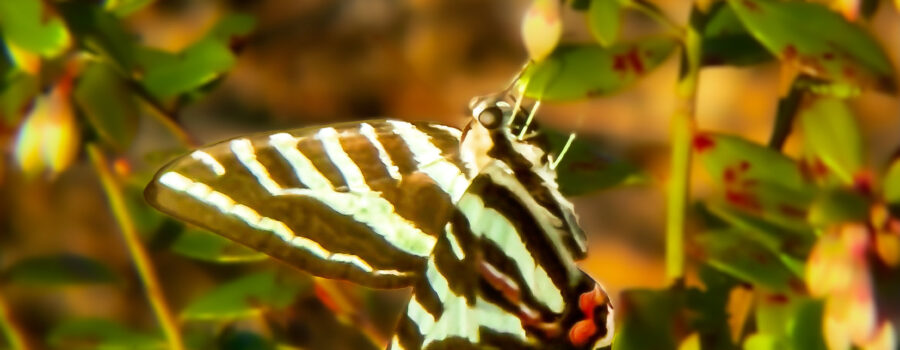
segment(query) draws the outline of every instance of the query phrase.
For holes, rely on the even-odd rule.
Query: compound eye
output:
[[[503,112],[500,108],[496,106],[492,106],[483,110],[478,116],[478,122],[483,126],[488,129],[494,129],[498,127],[502,124],[503,118]]]

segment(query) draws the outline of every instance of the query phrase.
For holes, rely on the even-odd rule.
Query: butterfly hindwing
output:
[[[372,287],[387,288],[410,285],[422,269],[452,211],[454,200],[460,196],[468,184],[468,167],[459,158],[459,131],[435,124],[415,124],[388,120],[343,124],[242,137],[211,145],[175,160],[160,171],[144,193],[148,201],[164,212],[242,243],[321,277],[345,279]]]
[[[437,242],[434,252],[427,262],[425,274],[416,286],[406,313],[401,319],[392,349],[477,348],[488,345],[504,348],[540,348],[540,339],[530,327],[547,318],[542,316],[558,317],[567,313],[566,302],[574,294],[572,281],[582,276],[561,242],[554,241],[555,227],[541,227],[540,217],[543,213],[504,162],[494,162],[483,169],[457,203],[457,210]]]

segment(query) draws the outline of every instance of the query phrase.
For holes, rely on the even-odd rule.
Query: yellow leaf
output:
[[[560,2],[557,0],[535,0],[527,11],[522,24],[522,34],[524,43],[530,57],[535,61],[540,61],[547,57],[556,47],[560,39],[562,32],[562,22],[560,16]]]
[[[58,84],[46,95],[37,97],[33,109],[27,116],[16,137],[15,155],[17,162],[27,177],[33,177],[48,170],[51,176],[55,175],[64,170],[71,164],[77,154],[79,133],[69,99],[71,78],[63,78],[62,82]]]

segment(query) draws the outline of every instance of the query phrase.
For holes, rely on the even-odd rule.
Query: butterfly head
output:
[[[470,153],[466,155],[476,164],[478,168],[482,168],[492,159],[500,158],[523,157],[520,161],[533,167],[539,167],[547,165],[548,158],[544,150],[546,146],[544,140],[537,132],[523,133],[523,129],[530,128],[526,125],[527,115],[521,107],[517,111],[515,102],[506,94],[499,94],[474,98],[470,103],[469,107],[472,118],[466,126],[462,137],[463,149]],[[537,130],[536,125],[531,122],[530,129]]]

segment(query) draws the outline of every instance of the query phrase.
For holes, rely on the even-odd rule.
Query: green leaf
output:
[[[621,26],[620,21],[621,15],[620,11],[621,7],[618,0],[591,0],[590,6],[587,14],[589,27],[595,39],[603,46],[609,46],[617,40]]]
[[[803,261],[798,258],[805,258],[816,238],[813,229],[807,225],[798,225],[794,227],[785,226],[777,222],[773,222],[739,209],[723,204],[708,203],[706,207],[709,213],[718,219],[728,224],[723,228],[732,228],[743,237],[760,245],[776,255],[782,262],[786,266],[798,276],[803,274]]]
[[[820,160],[831,170],[835,173],[840,180],[846,184],[853,184],[855,176],[863,164],[863,145],[858,124],[848,106],[841,100],[830,98],[820,98],[813,101],[800,111],[800,119],[808,151],[814,157]]]
[[[108,12],[99,6],[90,2],[71,1],[57,3],[57,8],[65,19],[67,25],[77,39],[78,45],[83,49],[96,54],[110,63],[123,74],[131,74],[135,68],[135,54],[136,40],[130,32],[126,30],[119,18]]]
[[[171,249],[175,252],[188,257],[200,260],[221,263],[233,263],[261,261],[266,259],[267,255],[256,251],[221,236],[204,231],[198,230],[187,230],[179,236],[172,246]]]
[[[729,0],[730,5],[753,36],[758,40],[773,54],[783,60],[799,64],[803,71],[823,79],[848,82],[865,87],[871,86],[890,91],[895,90],[894,73],[890,61],[881,47],[865,30],[827,8],[824,4],[799,1],[757,0]]]
[[[164,98],[172,97],[193,90],[211,82],[230,69],[234,62],[234,58],[230,50],[225,44],[213,39],[205,39],[198,42],[179,54],[167,54],[157,50],[151,59],[146,59],[149,51],[142,51],[142,63],[153,62],[144,65],[147,70],[143,78],[143,84],[153,95]]]
[[[716,2],[710,12],[709,17],[702,29],[702,64],[707,66],[722,65],[732,65],[741,66],[761,63],[769,61],[774,58],[762,44],[754,38],[750,34],[727,2]]]
[[[620,159],[616,159],[598,150],[604,149],[598,146],[598,142],[580,137],[576,137],[556,168],[561,192],[569,196],[585,194],[595,191],[624,184],[633,184],[647,181],[647,175],[634,165]],[[542,130],[547,137],[550,149],[558,153],[563,149],[568,139],[567,135],[548,129]]]
[[[297,296],[300,291],[309,287],[304,283],[277,275],[275,271],[265,271],[245,276],[220,286],[190,303],[188,307],[182,311],[181,317],[185,319],[232,319],[252,316],[267,308],[279,309],[289,306]]]
[[[163,98],[189,93],[213,81],[229,70],[234,63],[235,59],[230,47],[232,37],[249,33],[255,23],[254,19],[248,15],[234,14],[221,19],[216,25],[205,37],[179,53],[175,54],[148,48],[144,48],[139,51],[139,59],[144,70],[143,84],[153,95]]]
[[[727,203],[731,206],[794,230],[803,230],[806,226],[806,213],[815,189],[804,177],[795,161],[767,147],[753,143],[735,136],[707,133],[698,133],[693,140],[694,151],[719,189],[716,199]]]
[[[112,67],[104,63],[96,62],[89,65],[82,73],[74,92],[75,101],[92,127],[104,141],[120,150],[127,150],[136,135],[139,110],[130,92],[128,83],[119,76]]]
[[[115,276],[109,268],[100,262],[86,257],[70,254],[53,255],[27,258],[16,262],[4,272],[4,280],[10,283],[44,286],[57,286],[79,284],[109,283],[115,281]]]
[[[110,350],[121,349],[144,350],[160,350],[167,349],[167,344],[161,336],[142,333],[131,330],[120,324],[109,320],[97,319],[75,319],[64,322],[53,329],[47,337],[49,344],[58,349],[87,349]]]
[[[525,94],[531,98],[546,100],[570,100],[600,94],[610,94],[620,90],[659,65],[678,45],[672,38],[650,38],[641,41],[629,43],[619,43],[607,48],[595,45],[560,45],[547,59],[529,66],[523,74],[519,82],[527,87]]]
[[[0,0],[0,30],[2,30],[3,41],[8,45],[12,44],[17,48],[46,57],[55,57],[68,47],[70,43],[70,36],[63,22],[44,7],[41,0]]]
[[[883,180],[884,186],[884,198],[886,202],[892,205],[900,205],[900,158],[896,158],[891,164]]]
[[[842,189],[836,189],[821,194],[813,203],[810,209],[808,217],[810,224],[818,228],[826,228],[834,224],[845,222],[864,222],[868,218],[870,205],[868,199],[864,196],[858,193]]]
[[[695,240],[703,250],[704,262],[721,271],[743,281],[775,290],[782,291],[789,290],[791,280],[797,277],[785,266],[777,255],[758,244],[743,238],[741,234],[734,229],[709,231],[695,237]]]

